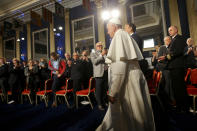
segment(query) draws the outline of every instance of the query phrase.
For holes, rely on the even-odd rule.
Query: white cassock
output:
[[[121,29],[119,29],[115,34],[113,38],[108,52],[107,57],[111,62],[109,70],[110,70],[109,95],[116,98],[118,100],[113,104],[110,103],[107,111],[103,121],[96,131],[155,131],[155,127],[150,97],[148,88],[147,83],[143,74],[140,69],[138,64],[138,60],[143,59],[143,57],[135,41],[131,39],[127,32]]]

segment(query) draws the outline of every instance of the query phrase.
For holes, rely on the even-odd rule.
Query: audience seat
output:
[[[21,103],[23,103],[23,96],[28,96],[28,98],[31,104],[32,104],[32,101],[30,95],[31,92],[30,89],[29,89],[27,84],[26,83],[26,87],[21,93]]]
[[[47,95],[50,93],[52,93],[52,89],[50,88],[52,88],[52,84],[53,80],[49,79],[45,81],[45,83],[44,90],[40,89],[42,90],[36,92],[36,106],[38,101],[37,98],[39,95],[41,99],[44,99],[46,107],[48,107],[48,102]]]
[[[196,86],[197,84],[197,69],[188,69],[187,72],[185,79],[185,81],[189,78],[190,83],[191,84],[187,85],[187,91],[188,95],[193,97],[193,102],[194,114],[196,109],[196,106],[195,102],[197,95],[197,90]]]
[[[157,99],[162,108],[164,109],[163,105],[158,95],[159,91],[160,84],[162,76],[162,73],[160,72],[155,71],[157,70],[153,70],[153,74],[152,81],[148,83],[149,92],[151,96],[155,96]]]
[[[73,91],[72,84],[72,80],[70,79],[66,79],[66,83],[65,86],[62,86],[61,89],[62,90],[56,91],[55,101],[57,105],[57,96],[63,96],[65,99],[67,106],[70,107],[67,97],[67,93],[71,93]]]
[[[90,97],[89,98],[90,93],[95,93],[95,78],[91,77],[89,80],[89,87],[87,89],[83,89],[76,92],[76,106],[78,109],[78,97],[87,97],[91,107],[93,110],[93,106],[91,102]]]
[[[4,101],[4,95],[2,90],[0,88],[0,92],[1,100]]]
[[[9,96],[13,95],[11,94],[13,93],[9,90],[8,92],[7,90],[7,104],[9,100]]]

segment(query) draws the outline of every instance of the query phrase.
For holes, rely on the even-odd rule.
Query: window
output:
[[[151,39],[147,39],[143,41],[143,48],[153,48],[155,44],[154,43],[154,39],[152,37]]]
[[[34,32],[33,33],[33,59],[36,59],[37,60],[43,57],[44,58],[48,58],[48,29],[44,29]]]
[[[164,14],[161,4],[162,0],[140,0],[142,1],[135,2],[130,5],[130,9],[131,13],[130,21],[136,25],[136,29],[137,33],[143,40],[144,45],[143,46],[143,53],[145,57],[149,57],[145,55],[150,53],[148,52],[154,50],[154,46],[157,45],[162,45],[163,41],[164,34],[166,33],[166,29],[164,29],[163,25],[167,23],[161,19],[164,19],[163,12]]]
[[[11,38],[11,39],[4,40],[4,55],[7,60],[12,60],[15,56],[15,38]]]
[[[83,53],[81,52],[84,50],[88,50],[89,52],[93,49],[94,49],[95,38],[94,25],[94,16],[87,16],[89,17],[80,18],[82,19],[77,19],[72,21],[72,26],[73,42],[73,52]]]

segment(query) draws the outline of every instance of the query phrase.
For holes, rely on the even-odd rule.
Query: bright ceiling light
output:
[[[102,14],[102,19],[105,20],[109,19],[110,18],[110,14],[109,11],[103,11]]]
[[[63,30],[63,27],[61,26],[58,27],[59,30]]]
[[[53,30],[55,33],[56,29],[56,28],[54,28]]]
[[[113,18],[118,18],[120,15],[120,11],[116,9],[112,10],[111,14]]]
[[[26,39],[22,37],[21,40],[25,40]]]
[[[17,42],[20,42],[20,39],[17,39]]]

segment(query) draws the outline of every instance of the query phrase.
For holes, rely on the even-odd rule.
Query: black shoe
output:
[[[53,102],[52,106],[53,108],[57,107],[57,106],[56,102]]]

